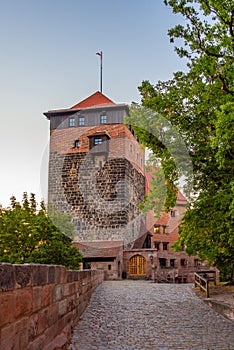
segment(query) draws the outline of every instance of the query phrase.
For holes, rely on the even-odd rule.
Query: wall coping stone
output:
[[[221,314],[230,320],[234,321],[234,307],[230,305],[223,302],[218,301],[210,298],[205,298],[204,301],[217,312]]]

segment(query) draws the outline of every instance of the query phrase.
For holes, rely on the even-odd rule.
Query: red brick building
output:
[[[193,278],[194,272],[200,269],[204,270],[204,264],[202,264],[196,256],[189,257],[185,252],[176,252],[172,249],[172,245],[176,242],[179,236],[178,233],[180,221],[186,209],[187,202],[184,196],[179,192],[177,196],[176,206],[168,213],[162,213],[159,219],[154,219],[152,212],[147,214],[148,227],[151,227],[140,238],[135,241],[133,247],[130,249],[125,249],[123,253],[123,263],[127,277],[134,278],[140,277],[145,278],[152,279],[158,282],[163,282],[180,283],[193,282]]]
[[[124,120],[128,113],[128,106],[124,104],[117,104],[101,93],[97,92],[70,108],[49,111],[43,114],[50,120],[50,148],[49,171],[48,202],[53,205],[55,209],[72,215],[75,226],[75,243],[79,248],[84,258],[83,268],[104,269],[107,279],[130,278],[145,278],[173,282],[191,282],[193,278],[193,272],[200,268],[198,257],[188,257],[185,252],[176,253],[172,251],[171,246],[178,238],[178,227],[183,214],[186,209],[186,200],[181,193],[178,194],[176,206],[167,214],[163,213],[158,220],[154,219],[152,213],[143,214],[139,207],[149,186],[151,174],[145,174],[145,157],[144,150],[137,140],[131,127],[124,124]]]

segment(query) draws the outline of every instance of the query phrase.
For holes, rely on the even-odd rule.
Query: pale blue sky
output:
[[[149,80],[153,83],[171,78],[174,71],[185,69],[185,62],[177,57],[167,35],[167,30],[183,20],[178,16],[172,14],[171,9],[163,4],[163,0],[32,0],[0,0],[0,92],[1,104],[0,153],[1,166],[0,187],[0,201],[4,206],[8,205],[12,193],[20,200],[24,191],[36,193],[38,202],[45,195],[44,184],[47,180],[47,149],[49,134],[49,123],[42,113],[50,109],[68,108],[99,89],[99,57],[94,53],[103,50],[103,93],[115,101],[129,103],[133,101],[140,102],[140,96],[137,88],[143,80]],[[41,172],[44,174],[42,185]]]

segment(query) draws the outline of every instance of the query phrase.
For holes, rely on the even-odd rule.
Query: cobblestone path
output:
[[[234,350],[234,323],[215,312],[194,294],[190,285],[157,284],[149,281],[107,281],[98,287],[93,295],[90,303],[74,331],[72,342],[69,350],[165,350],[217,350]]]

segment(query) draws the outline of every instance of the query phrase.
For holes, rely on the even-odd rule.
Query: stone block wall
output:
[[[144,216],[138,206],[143,200],[145,192],[145,180],[144,175],[135,168],[130,161],[125,158],[110,159],[101,167],[95,165],[95,157],[93,154],[79,153],[80,152],[63,155],[55,154],[50,154],[50,167],[49,186],[50,190],[49,201],[54,204],[55,209],[67,213],[72,214],[76,232],[75,241],[81,241],[106,240],[116,240],[128,238],[128,242],[131,241],[132,230],[132,225],[135,224],[135,229],[139,232],[140,219]],[[85,166],[81,163],[85,161]]]
[[[104,272],[96,270],[73,271],[69,270],[62,266],[42,265],[27,264],[21,265],[14,265],[1,263],[0,266],[0,350],[55,350],[66,349],[69,343],[71,337],[72,329],[85,309],[89,301],[93,291],[104,280]]]
[[[102,125],[66,128],[59,128],[51,131],[50,148],[48,202],[54,205],[55,209],[63,212],[72,215],[75,226],[75,241],[117,240],[122,239],[127,243],[133,241],[139,233],[141,220],[143,216],[139,206],[145,195],[144,151],[130,131],[124,124],[107,124]],[[107,140],[100,145],[93,147],[90,141],[95,135],[106,135]],[[76,139],[79,146],[74,147]]]

